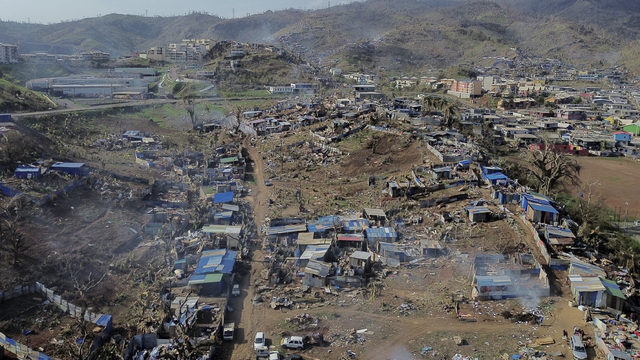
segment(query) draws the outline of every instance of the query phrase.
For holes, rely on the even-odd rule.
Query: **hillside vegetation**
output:
[[[14,84],[4,79],[0,79],[0,113],[5,113],[27,111],[41,111],[56,107],[55,103],[54,103],[39,93],[35,92]]]
[[[4,42],[19,43],[22,52],[39,51],[66,53],[93,50],[107,51],[116,56],[145,51],[152,46],[161,46],[187,38],[209,38],[253,42],[270,42],[284,45],[320,62],[356,69],[378,66],[404,71],[438,68],[464,63],[478,62],[484,56],[515,56],[509,49],[517,48],[532,54],[581,62],[588,65],[615,64],[623,55],[635,53],[640,35],[640,2],[633,0],[507,0],[483,1],[441,0],[370,0],[313,11],[292,10],[272,11],[236,19],[224,19],[214,15],[198,13],[171,17],[147,17],[111,14],[105,16],[49,25],[0,22],[0,31]]]

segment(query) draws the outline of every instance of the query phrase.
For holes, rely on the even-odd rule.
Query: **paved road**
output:
[[[69,113],[87,110],[103,109],[118,108],[122,108],[138,106],[144,106],[156,104],[175,103],[182,100],[176,99],[149,99],[147,100],[130,101],[121,103],[99,105],[83,107],[70,107],[61,109],[24,113],[13,113],[11,114],[14,119],[18,119],[26,117],[33,117]],[[280,98],[254,97],[228,98],[216,97],[206,98],[197,99],[196,103],[207,101],[211,102],[224,101],[228,101],[232,102],[237,101],[264,100],[276,100]]]

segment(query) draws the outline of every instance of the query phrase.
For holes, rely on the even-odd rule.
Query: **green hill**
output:
[[[22,112],[37,111],[41,111],[56,107],[55,103],[54,103],[41,94],[29,90],[24,87],[18,86],[4,79],[0,79],[0,113]]]

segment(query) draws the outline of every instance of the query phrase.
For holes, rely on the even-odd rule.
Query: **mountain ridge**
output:
[[[493,1],[435,0],[369,0],[314,11],[294,10],[271,11],[236,19],[224,19],[217,16],[200,13],[169,17],[150,17],[112,14],[99,17],[48,25],[0,22],[0,42],[19,43],[23,52],[42,51],[69,53],[93,50],[109,52],[114,56],[142,52],[152,46],[162,46],[188,38],[208,38],[255,42],[270,42],[294,49],[321,63],[332,62],[355,68],[377,66],[403,71],[413,67],[418,69],[447,66],[476,61],[479,56],[508,55],[511,48],[518,48],[537,55],[591,63],[602,61],[614,64],[628,54],[634,54],[640,36],[640,3],[628,0],[562,0],[497,0]]]

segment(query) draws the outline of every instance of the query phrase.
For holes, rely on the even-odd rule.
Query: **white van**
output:
[[[257,332],[254,341],[254,350],[258,350],[258,348],[265,346],[266,346],[266,341],[264,332]]]

